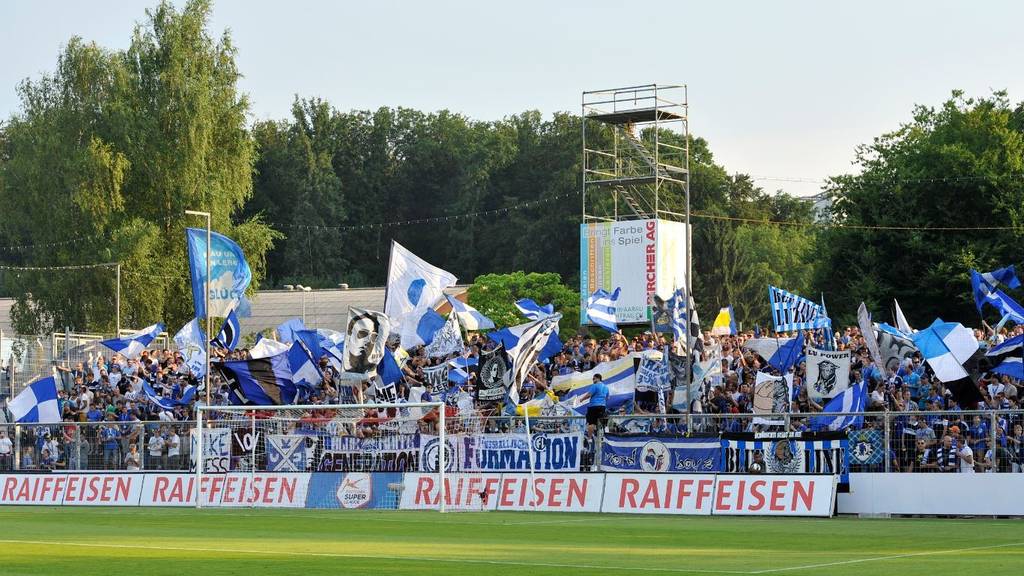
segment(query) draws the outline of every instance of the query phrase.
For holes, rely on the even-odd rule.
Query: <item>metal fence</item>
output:
[[[847,430],[850,451],[868,447],[879,457],[851,461],[851,472],[955,472],[934,459],[935,451],[970,447],[974,453],[975,472],[1014,473],[1024,472],[1024,410],[1007,411],[875,412],[848,415],[864,417],[862,426]],[[0,470],[36,471],[45,470],[146,470],[187,471],[190,466],[190,435],[195,422],[132,422],[110,421],[101,423],[73,422],[49,425],[0,424]],[[676,415],[613,415],[591,435],[581,417],[531,417],[531,432],[538,433],[580,432],[583,436],[583,470],[589,470],[607,434],[683,437],[695,434],[710,435],[734,432],[804,431],[814,415],[796,414],[761,415],[743,414],[717,415],[708,414]],[[484,433],[522,433],[526,422],[520,417],[488,417],[472,429]],[[212,420],[208,426],[246,429],[247,420]],[[433,433],[429,423],[420,432]]]

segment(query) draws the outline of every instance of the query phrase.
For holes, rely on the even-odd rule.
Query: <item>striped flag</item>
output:
[[[588,299],[586,314],[588,320],[592,323],[613,333],[618,331],[616,320],[616,303],[619,297],[621,289],[617,287],[614,292],[610,293],[603,289],[599,289],[592,294]]]
[[[215,346],[233,351],[239,345],[241,329],[239,320],[234,308],[228,314],[223,323],[220,331],[212,343]]]
[[[769,297],[774,325],[776,332],[788,332],[802,330],[807,330],[831,327],[831,322],[823,307],[812,301],[776,287],[769,285]]]
[[[512,376],[509,394],[512,401],[518,403],[518,393],[530,370],[558,325],[561,315],[556,315],[540,319],[526,326],[515,345],[507,350],[507,354],[512,363]]]

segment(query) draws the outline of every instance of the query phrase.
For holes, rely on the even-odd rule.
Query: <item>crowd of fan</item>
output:
[[[64,421],[92,424],[30,427],[22,443],[21,468],[175,469],[183,465],[182,437],[188,438],[189,422],[195,418],[194,405],[182,404],[168,411],[149,399],[140,385],[144,379],[158,396],[180,402],[188,387],[201,384],[185,370],[182,355],[167,349],[146,351],[137,359],[92,354],[83,362],[60,367],[59,404]],[[996,421],[996,447],[989,446],[992,433],[990,417],[962,415],[949,390],[933,377],[919,352],[881,374],[871,361],[862,334],[854,327],[835,334],[834,349],[852,351],[850,382],[866,382],[869,395],[868,411],[920,412],[895,417],[893,433],[912,447],[894,459],[907,470],[951,471],[955,459],[950,456],[950,449],[959,454],[966,445],[978,456],[973,468],[994,470],[999,454],[1017,471],[1024,460],[1024,433],[1019,415],[1000,416]],[[767,369],[766,361],[742,346],[755,335],[714,336],[706,332],[701,336],[705,358],[714,351],[721,354],[722,370],[704,382],[701,393],[690,402],[691,413],[725,415],[715,420],[719,430],[750,430],[751,419],[738,416],[752,412],[755,373]],[[591,370],[599,364],[649,350],[664,350],[672,343],[665,336],[646,332],[629,337],[617,333],[600,339],[578,335],[567,339],[561,352],[533,368],[523,386],[520,403],[550,393],[552,379],[558,375]],[[319,360],[324,379],[308,399],[310,405],[381,401],[371,383],[353,385],[339,374],[337,363],[325,356]],[[977,384],[983,400],[967,409],[1015,410],[1020,407],[1022,387],[1007,376],[984,374]],[[422,348],[411,350],[396,388],[397,399],[407,399],[413,388],[425,384],[423,369],[447,360],[427,358]],[[664,409],[668,417],[654,421],[655,431],[685,432],[683,420],[670,415],[686,411],[668,399],[662,403],[636,402],[627,409],[632,413],[649,413]],[[822,406],[810,398],[804,385],[805,368],[801,362],[793,370],[792,412],[797,415],[822,411]],[[475,358],[496,345],[483,335],[471,335],[463,355]],[[12,446],[9,433],[0,425],[0,470],[11,467]],[[213,404],[229,403],[228,385],[213,378]],[[499,416],[508,408],[501,403],[476,403],[479,414]],[[1022,331],[1018,326],[1015,333],[978,334],[979,341],[997,343]],[[472,367],[462,391],[474,395],[478,374]],[[234,352],[218,351],[221,358],[245,359],[249,351],[241,349]],[[796,416],[790,419],[793,431],[807,429],[806,419]],[[812,343],[822,346],[823,333],[811,334]],[[868,417],[867,427],[876,423]]]

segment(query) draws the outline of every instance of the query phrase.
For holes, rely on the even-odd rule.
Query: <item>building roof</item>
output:
[[[252,316],[241,320],[243,335],[274,328],[290,318],[302,318],[305,307],[305,325],[310,328],[327,328],[342,331],[346,325],[349,306],[378,310],[383,310],[385,290],[384,286],[374,288],[325,289],[306,292],[298,290],[260,290],[253,299]],[[9,316],[14,299],[0,298],[0,328],[6,335],[14,332]],[[455,286],[445,291],[449,294],[455,295],[466,290],[468,286]],[[169,331],[179,328],[168,326]]]

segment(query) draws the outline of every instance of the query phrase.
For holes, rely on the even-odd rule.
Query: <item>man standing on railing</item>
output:
[[[592,438],[597,427],[601,424],[605,417],[606,411],[607,400],[609,393],[607,385],[603,382],[603,378],[601,374],[595,374],[593,377],[593,384],[591,388],[590,401],[586,415],[586,422],[588,426],[588,436]]]

